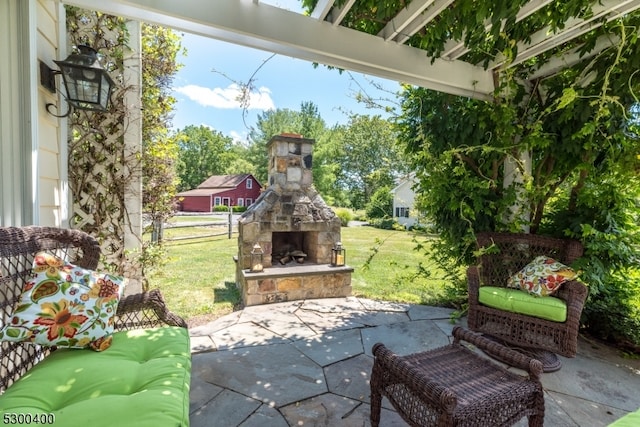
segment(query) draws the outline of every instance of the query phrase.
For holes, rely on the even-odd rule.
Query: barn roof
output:
[[[251,174],[239,174],[235,175],[215,175],[211,176],[202,183],[196,188],[200,189],[231,189],[236,187],[242,183],[246,178],[251,177]],[[256,182],[257,186],[260,184]]]
[[[184,191],[176,194],[176,197],[187,197],[185,196],[194,197],[208,197],[215,194],[222,193],[228,189],[201,189],[197,188],[190,190]]]

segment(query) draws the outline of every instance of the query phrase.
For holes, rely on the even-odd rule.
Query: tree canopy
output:
[[[420,179],[420,204],[433,218],[442,239],[439,252],[458,263],[469,263],[473,260],[474,233],[485,230],[533,232],[580,239],[586,247],[585,255],[579,262],[583,280],[590,285],[590,302],[584,310],[584,323],[593,331],[606,338],[640,343],[638,306],[633,301],[640,293],[637,282],[628,279],[637,274],[640,239],[640,206],[638,110],[640,44],[637,39],[640,14],[634,13],[602,26],[617,43],[593,56],[565,68],[553,75],[531,81],[525,78],[545,57],[502,74],[492,102],[462,98],[413,87],[405,87],[402,96],[402,113],[398,120],[401,137]],[[566,14],[555,10],[546,25],[561,25]],[[586,47],[594,45],[596,32],[581,38]],[[567,2],[568,8],[589,2]],[[510,179],[511,170],[515,171],[515,180]]]

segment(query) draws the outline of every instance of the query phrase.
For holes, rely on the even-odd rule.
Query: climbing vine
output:
[[[181,48],[179,36],[171,30],[151,25],[142,25],[141,33],[142,45],[141,52],[132,52],[129,46],[129,34],[126,21],[122,18],[66,6],[67,44],[70,50],[82,44],[89,45],[98,51],[103,65],[115,82],[108,112],[101,113],[75,110],[69,118],[68,164],[69,186],[73,202],[71,225],[95,236],[101,243],[104,267],[144,282],[144,270],[158,260],[157,251],[142,242],[142,236],[134,229],[126,230],[129,224],[127,198],[141,201],[143,210],[153,219],[163,219],[170,215],[176,182],[174,162],[177,156],[177,144],[168,134],[170,114],[176,101],[170,94],[171,79],[180,66],[175,59]],[[125,144],[126,127],[132,111],[124,103],[126,91],[141,89],[126,79],[125,69],[125,57],[140,60],[142,79],[142,149],[131,151]],[[124,241],[126,232],[140,239],[137,251],[126,251]],[[142,192],[129,184],[133,181],[138,181],[143,177]]]
[[[590,297],[584,312],[583,323],[592,333],[638,350],[640,343],[640,286],[637,281],[640,240],[640,181],[640,148],[638,128],[640,77],[639,12],[613,17],[602,2],[591,0],[552,1],[531,13],[521,13],[532,1],[489,2],[476,0],[454,0],[414,34],[406,34],[407,44],[422,49],[434,61],[444,55],[493,70],[495,89],[491,102],[458,97],[406,85],[402,92],[402,108],[396,124],[420,181],[418,190],[419,206],[429,214],[440,237],[431,255],[451,270],[474,261],[475,232],[487,230],[533,232],[580,239],[587,250],[579,263],[584,281],[590,285]],[[376,35],[413,2],[406,0],[365,0],[354,3],[339,24]],[[562,42],[533,57],[522,56],[529,42],[563,30],[574,19],[599,22],[576,38]],[[461,296],[460,303],[466,300],[464,276],[459,278],[452,294]],[[301,0],[310,13],[319,1]],[[568,58],[562,68],[550,66],[560,58]],[[343,6],[346,0],[337,0],[335,6]]]

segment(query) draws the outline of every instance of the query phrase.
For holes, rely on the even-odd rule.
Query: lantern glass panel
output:
[[[337,242],[333,249],[332,247],[331,266],[344,266],[346,259],[346,250],[342,246],[341,242]]]
[[[67,95],[67,99],[70,104],[76,108],[85,110],[104,111],[107,109],[112,88],[114,83],[106,71],[100,65],[95,50],[85,46],[80,46],[81,54],[72,54],[64,61],[55,61],[60,67],[63,80]]]
[[[251,252],[251,259],[250,272],[262,272],[264,268],[263,260],[263,256],[264,252],[258,243],[256,243],[253,248]]]

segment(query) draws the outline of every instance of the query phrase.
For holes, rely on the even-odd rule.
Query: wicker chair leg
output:
[[[531,427],[543,427],[543,423],[544,417],[543,415],[533,415],[528,417],[528,426]]]
[[[538,411],[537,415],[532,415],[528,417],[528,423],[529,427],[543,427],[544,419],[545,406],[544,405],[544,391],[540,390],[535,399],[535,407]]]
[[[380,387],[382,381],[380,377],[382,374],[378,365],[374,363],[372,371],[372,375],[370,380],[371,394],[371,403],[370,401],[371,410],[370,414],[371,424],[372,427],[378,427],[380,422],[381,411],[382,395],[380,391]]]

